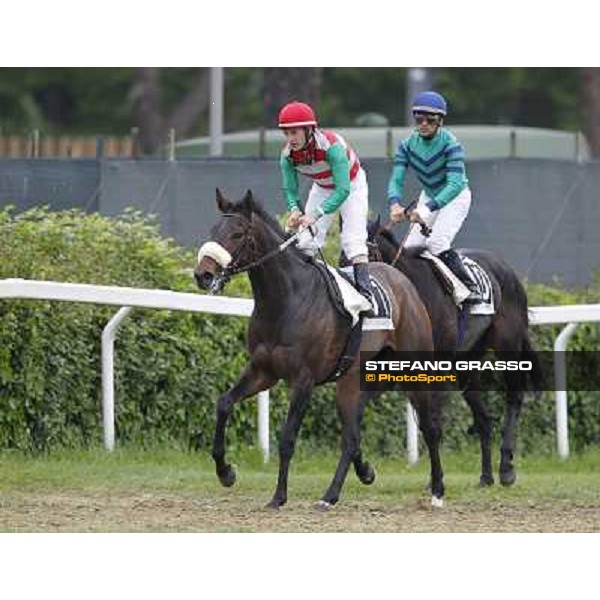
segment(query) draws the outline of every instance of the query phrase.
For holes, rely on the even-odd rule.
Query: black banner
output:
[[[361,352],[361,391],[414,390],[462,390],[468,381],[478,381],[476,388],[482,391],[504,391],[508,389],[527,391],[593,391],[600,390],[600,352],[586,351],[552,352],[487,352],[483,354],[470,352],[387,352],[379,353]],[[563,373],[561,365],[567,366]]]

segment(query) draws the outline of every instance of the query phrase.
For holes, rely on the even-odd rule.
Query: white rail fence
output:
[[[102,404],[104,444],[107,450],[112,450],[115,444],[114,381],[114,340],[120,325],[134,307],[187,311],[246,317],[251,315],[254,305],[254,300],[219,296],[219,297],[162,290],[14,279],[0,280],[0,299],[30,299],[78,302],[121,306],[120,310],[108,322],[102,334]],[[555,341],[556,361],[556,413],[557,447],[559,455],[564,458],[569,456],[567,391],[562,391],[566,377],[566,367],[564,363],[564,354],[558,352],[567,348],[568,341],[580,322],[600,322],[600,304],[529,308],[531,325],[567,324]],[[259,444],[266,461],[269,455],[269,392],[263,392],[258,395],[259,408],[258,421]],[[407,411],[407,446],[409,463],[414,464],[418,458],[418,434],[412,410],[408,404]]]

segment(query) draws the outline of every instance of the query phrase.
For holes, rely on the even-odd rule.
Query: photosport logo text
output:
[[[425,373],[420,373],[417,375],[397,375],[389,373],[366,373],[365,378],[365,382],[379,382],[402,383],[425,383],[427,384],[449,382],[456,383],[456,375],[429,375]],[[371,365],[367,365],[367,370]]]

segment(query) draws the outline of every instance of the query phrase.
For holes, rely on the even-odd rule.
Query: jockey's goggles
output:
[[[440,119],[440,115],[428,113],[416,112],[413,115],[414,119],[417,124],[422,124],[420,123],[426,122],[429,124],[434,124],[438,123]]]

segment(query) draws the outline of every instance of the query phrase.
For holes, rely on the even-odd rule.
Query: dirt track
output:
[[[235,495],[203,499],[190,494],[149,493],[137,495],[96,491],[53,493],[46,494],[13,492],[0,494],[0,531],[39,532],[116,531],[125,532],[159,531],[172,532],[479,532],[600,532],[600,507],[594,503],[550,502],[536,502],[526,501],[505,503],[489,500],[447,502],[445,508],[432,510],[425,497],[394,506],[384,502],[368,500],[348,500],[326,512],[316,509],[314,503],[303,500],[291,500],[289,505],[278,511],[267,510],[255,496]]]

